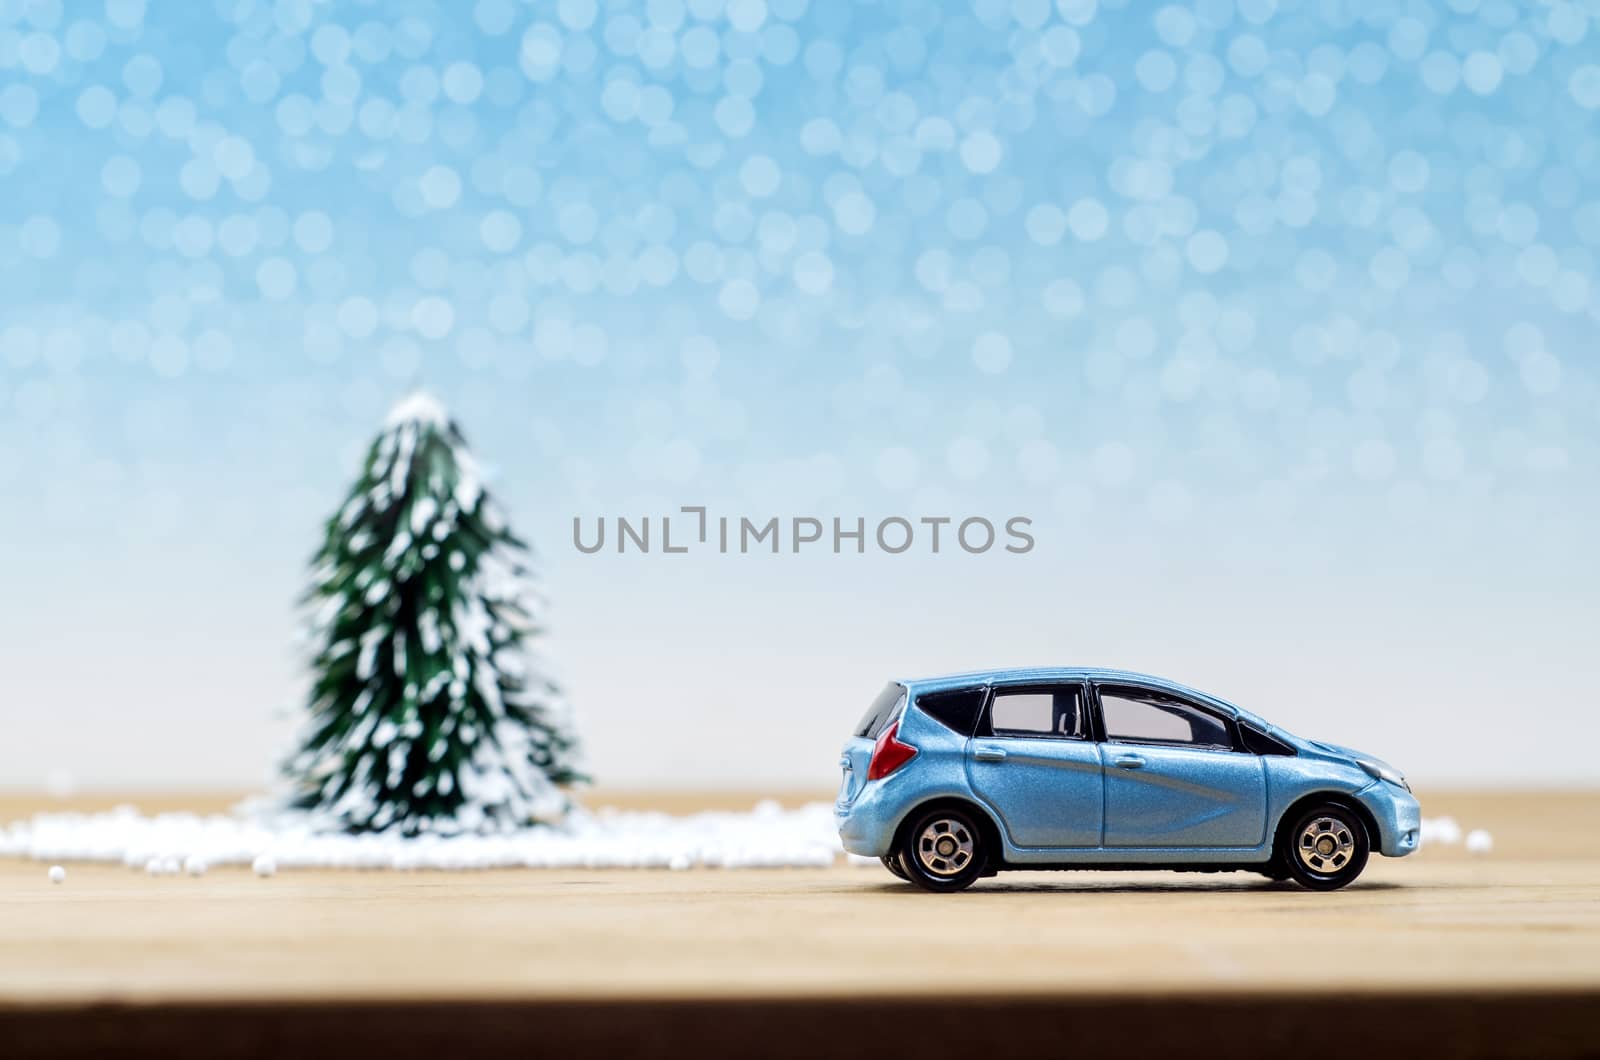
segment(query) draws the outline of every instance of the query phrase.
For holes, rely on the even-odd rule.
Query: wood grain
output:
[[[167,1011],[199,1014],[281,1007],[462,1005],[630,1005],[769,1004],[916,1004],[951,998],[995,1004],[1169,1002],[1302,1005],[1316,998],[1483,1006],[1498,998],[1572,1003],[1566,1046],[1599,1049],[1600,954],[1600,792],[1442,793],[1423,795],[1425,813],[1492,831],[1496,849],[1482,857],[1440,846],[1399,861],[1375,857],[1365,877],[1345,892],[1314,894],[1245,874],[1008,873],[954,897],[922,894],[874,869],[692,871],[284,872],[269,880],[224,867],[202,878],[152,878],[119,866],[71,865],[66,885],[50,886],[42,863],[0,860],[0,1009],[36,1022],[98,1004],[102,1014]],[[611,794],[591,803],[672,808],[749,804],[753,798]],[[0,820],[32,812],[36,802],[0,801]],[[188,808],[213,809],[216,802],[186,798]]]

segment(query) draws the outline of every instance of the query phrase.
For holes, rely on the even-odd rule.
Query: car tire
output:
[[[882,856],[879,860],[889,872],[900,880],[909,882],[909,878],[899,862],[899,853]]]
[[[974,813],[961,807],[941,806],[915,815],[904,830],[898,852],[899,862],[909,881],[926,890],[939,893],[951,893],[967,888],[986,872],[989,856],[985,836]]]
[[[1370,838],[1359,814],[1344,805],[1330,802],[1310,807],[1286,821],[1287,827],[1280,830],[1276,858],[1291,879],[1308,889],[1326,891],[1339,889],[1354,881],[1364,869],[1370,853]]]

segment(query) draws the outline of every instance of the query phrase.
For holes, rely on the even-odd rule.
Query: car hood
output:
[[[1230,704],[1238,719],[1251,725],[1296,748],[1301,754],[1358,768],[1363,761],[1401,776],[1401,771],[1385,760],[1361,750],[1316,740],[1308,739],[1287,731],[1246,710]]]
[[[1300,740],[1301,745],[1318,753],[1322,756],[1355,765],[1361,761],[1369,762],[1379,767],[1391,770],[1397,774],[1400,772],[1389,763],[1369,753],[1351,748],[1313,740]]]

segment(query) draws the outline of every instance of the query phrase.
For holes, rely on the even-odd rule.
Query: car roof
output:
[[[1073,680],[1122,681],[1168,690],[1178,694],[1195,698],[1225,709],[1236,715],[1249,713],[1222,699],[1166,678],[1122,669],[1073,666],[1058,667],[1019,667],[967,672],[926,678],[902,679],[897,682],[908,689],[913,695],[979,684],[1044,682]]]

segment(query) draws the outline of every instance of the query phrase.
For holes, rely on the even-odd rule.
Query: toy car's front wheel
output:
[[[1336,803],[1327,803],[1311,807],[1296,816],[1279,835],[1278,862],[1288,870],[1288,876],[1304,887],[1316,890],[1333,890],[1346,886],[1359,876],[1368,860],[1370,845],[1368,833],[1359,816],[1347,807]]]
[[[907,881],[909,879],[905,871],[900,865],[898,852],[879,858],[884,867],[896,877],[903,881]]]
[[[904,831],[899,849],[899,862],[908,880],[930,891],[953,892],[967,888],[985,872],[988,856],[983,832],[970,812],[956,807],[944,806],[916,815]]]

